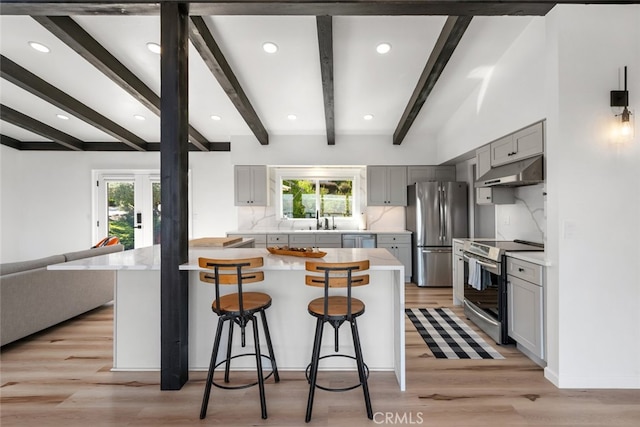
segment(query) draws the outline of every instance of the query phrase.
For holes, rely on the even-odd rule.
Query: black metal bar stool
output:
[[[308,306],[308,312],[317,319],[311,362],[307,368],[306,374],[310,385],[305,422],[309,422],[311,418],[315,389],[319,388],[323,390],[339,392],[353,389],[362,386],[368,419],[373,419],[373,415],[367,382],[369,373],[368,366],[364,363],[357,326],[356,319],[365,312],[365,306],[362,301],[351,296],[351,286],[360,286],[369,284],[369,274],[355,275],[351,273],[364,271],[369,269],[369,261],[362,261],[339,263],[330,263],[306,261],[306,271],[323,273],[323,275],[305,275],[306,286],[324,287],[324,296],[311,301]],[[317,383],[319,361],[329,357],[344,357],[356,360],[359,378],[359,383],[351,386],[340,388],[333,388],[322,386]],[[351,327],[355,355],[339,354],[339,346],[338,333],[340,326],[347,321]],[[335,353],[320,356],[321,343],[325,323],[329,323],[334,328],[335,338]],[[346,296],[329,295],[329,288],[346,288]]]
[[[219,316],[212,354],[201,408],[200,419],[205,419],[212,385],[224,389],[239,389],[259,385],[262,418],[266,420],[267,416],[264,381],[273,374],[275,382],[280,382],[274,353],[265,313],[265,310],[271,306],[271,297],[267,294],[259,292],[243,292],[242,284],[259,282],[264,280],[264,273],[255,269],[263,266],[263,257],[242,259],[219,259],[199,258],[199,267],[213,269],[213,273],[205,272],[200,272],[200,281],[215,284],[215,299],[212,303],[212,311]],[[228,384],[231,360],[242,356],[256,356],[257,382],[235,386],[223,385],[213,380],[215,368],[225,364],[224,382]],[[250,320],[252,324],[255,352],[231,355],[234,323],[241,327],[241,345],[245,348],[245,329]],[[227,347],[225,359],[220,362],[216,363],[224,322],[229,322]],[[260,313],[264,332],[268,347],[269,355],[261,354],[258,327],[255,314]],[[220,285],[237,285],[237,293],[220,296]],[[266,358],[271,362],[272,370],[268,375],[264,376],[262,365],[262,358]]]

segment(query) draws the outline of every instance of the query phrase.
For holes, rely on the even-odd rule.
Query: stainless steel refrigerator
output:
[[[406,211],[406,227],[412,234],[412,282],[422,287],[437,286],[452,286],[452,239],[468,237],[467,183],[463,182],[453,182],[432,181],[428,182],[418,182],[408,186],[408,203]]]

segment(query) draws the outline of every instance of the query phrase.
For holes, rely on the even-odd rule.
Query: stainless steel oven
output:
[[[506,252],[543,250],[542,246],[530,242],[516,241],[470,241],[465,241],[463,256],[464,260],[464,310],[466,317],[479,327],[499,344],[505,344],[509,343],[507,320],[508,316],[506,276]]]

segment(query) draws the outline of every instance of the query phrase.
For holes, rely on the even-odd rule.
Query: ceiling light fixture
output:
[[[297,118],[297,116],[293,114],[290,114],[286,117],[290,120],[296,120]]]
[[[69,120],[69,117],[65,115],[61,114],[57,114],[56,117],[62,120]]]
[[[274,53],[278,51],[278,47],[275,43],[271,42],[264,42],[262,46],[264,51],[267,53]]]
[[[141,121],[143,121],[147,119],[144,116],[140,115],[134,115],[133,117],[138,120]]]
[[[217,115],[213,115],[212,114],[211,119],[215,121],[220,121],[221,119],[221,117]]]
[[[629,94],[627,88],[627,65],[624,68],[624,90],[615,90],[610,92],[610,106],[615,108],[616,113],[615,116],[621,118],[616,120],[616,127],[614,136],[615,142],[626,142],[633,139],[634,135],[634,119],[632,114],[628,107],[629,103]]]
[[[161,48],[159,44],[152,42],[148,42],[146,45],[148,50],[156,54],[160,54],[161,52]]]
[[[367,114],[363,116],[363,119],[368,121],[373,119],[375,117],[371,114]]]
[[[377,45],[376,50],[379,54],[384,54],[388,53],[391,49],[391,45],[388,43],[384,42]]]
[[[34,49],[40,52],[45,53],[49,53],[50,51],[50,49],[46,46],[40,43],[32,41],[28,42],[28,44]]]

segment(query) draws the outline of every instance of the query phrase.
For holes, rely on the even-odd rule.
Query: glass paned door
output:
[[[135,217],[135,186],[133,181],[106,181],[107,203],[108,214],[107,229],[107,236],[115,236],[119,238],[120,243],[124,245],[125,249],[133,249],[135,246],[134,228],[136,225],[134,221]]]
[[[160,200],[160,180],[158,172],[144,171],[138,171],[129,173],[121,172],[94,172],[96,185],[96,206],[94,211],[96,216],[94,238],[96,242],[108,236],[116,236],[125,247],[125,250],[160,244],[161,205]]]

